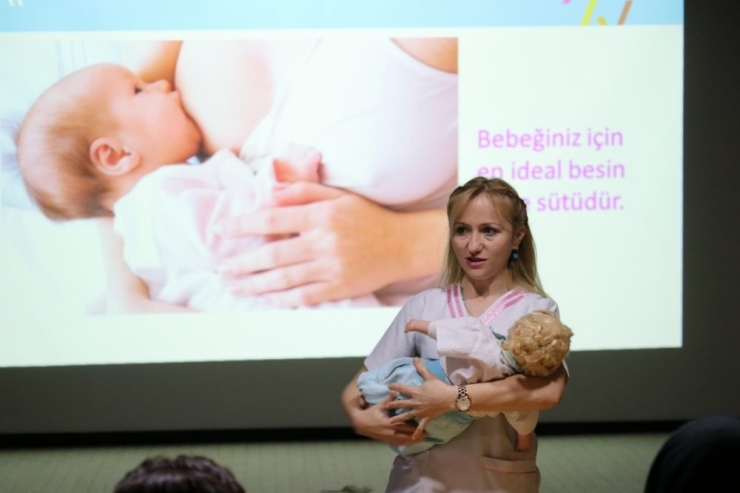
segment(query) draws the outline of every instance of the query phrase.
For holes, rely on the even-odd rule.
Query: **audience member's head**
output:
[[[740,460],[740,418],[725,416],[708,416],[689,421],[673,433],[660,449],[651,466],[645,488],[645,493],[669,493],[729,491],[735,479],[735,467]]]
[[[128,472],[115,488],[114,493],[245,493],[245,489],[239,484],[230,470],[205,457],[180,455],[173,459],[162,457],[148,458],[134,469]]]

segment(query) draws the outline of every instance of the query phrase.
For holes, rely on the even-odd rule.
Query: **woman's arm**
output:
[[[228,237],[247,235],[295,235],[288,239],[273,242],[224,262],[220,268],[225,276],[233,278],[232,285],[238,294],[251,295],[270,293],[271,302],[285,306],[298,306],[368,294],[395,282],[439,273],[445,243],[447,224],[445,212],[441,210],[404,213],[391,211],[355,194],[314,183],[294,183],[274,193],[274,202],[281,207],[259,211],[223,222],[222,233]]]
[[[142,313],[187,312],[194,310],[183,307],[154,301],[150,299],[148,290],[143,281],[133,274],[123,259],[123,246],[121,238],[113,232],[112,219],[100,219],[98,223],[105,258],[107,283],[106,312],[110,314]]]
[[[353,427],[358,434],[396,446],[405,446],[420,441],[424,437],[412,438],[416,428],[404,422],[392,422],[387,411],[387,404],[396,398],[392,392],[384,401],[372,406],[365,406],[356,383],[360,374],[368,370],[363,367],[347,386],[344,390],[342,396],[342,405]]]
[[[467,390],[473,404],[470,410],[485,412],[507,412],[529,410],[542,410],[554,407],[560,402],[564,394],[565,386],[568,379],[566,369],[562,366],[548,377],[532,377],[520,374],[494,381],[468,385]]]
[[[176,66],[182,44],[182,41],[132,41],[124,43],[123,54],[123,63],[143,80],[148,82],[166,79],[174,88]]]
[[[451,73],[458,73],[458,42],[457,38],[396,38],[392,41],[404,51],[421,62],[429,66],[439,70]]]
[[[566,370],[562,366],[548,377],[531,377],[519,374],[499,380],[468,385],[467,390],[472,402],[471,411],[480,412],[505,412],[548,409],[557,405],[562,398],[568,377]],[[407,412],[393,417],[389,421],[396,423],[408,420],[412,416],[422,419],[417,429],[416,436],[420,435],[429,421],[447,412],[456,410],[457,387],[443,382],[434,375],[416,358],[413,364],[425,381],[420,387],[414,387],[397,384],[390,384],[388,389],[410,396],[407,400],[390,402],[385,407],[389,409],[408,408]]]

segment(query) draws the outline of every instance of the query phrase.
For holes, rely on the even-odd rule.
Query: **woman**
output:
[[[272,303],[283,306],[298,306],[375,293],[384,304],[401,304],[409,294],[435,284],[442,242],[429,241],[429,233],[441,240],[444,229],[444,202],[457,180],[457,39],[397,39],[340,37],[317,40],[294,39],[261,41],[161,42],[136,63],[144,80],[169,79],[181,93],[184,106],[202,130],[207,154],[223,148],[259,153],[288,140],[312,145],[324,155],[322,184],[297,183],[282,190],[273,201],[280,207],[238,218],[223,225],[224,235],[291,235],[289,239],[277,241],[233,259],[220,268],[240,294],[269,296]],[[113,281],[109,307],[114,311],[147,311],[171,309],[148,302],[145,287],[120,264],[114,238],[110,238],[111,264]],[[415,231],[414,242],[399,242],[394,232]],[[413,179],[415,187],[405,185]]]
[[[365,366],[359,374],[398,357],[438,358],[434,341],[415,332],[404,333],[406,325],[411,319],[438,320],[471,315],[489,321],[542,309],[557,310],[557,305],[545,295],[537,275],[534,240],[529,229],[526,207],[513,188],[502,180],[478,177],[457,188],[451,195],[447,206],[449,237],[441,288],[427,290],[409,299],[365,362]],[[416,359],[415,366],[426,382],[416,388],[393,384],[388,388],[410,397],[402,400],[388,400],[368,408],[359,396],[355,378],[343,392],[343,406],[357,433],[398,446],[408,445],[423,439],[423,429],[430,420],[450,411],[509,412],[554,407],[562,397],[568,375],[562,367],[549,377],[542,378],[517,375],[498,381],[455,387],[437,379]],[[462,433],[447,443],[411,457],[398,456],[393,464],[387,492],[481,491],[508,492],[538,492],[540,478],[536,463],[536,437],[527,453],[516,451],[516,433],[501,414],[494,417],[477,419]],[[407,410],[391,418],[388,411],[397,409]],[[411,418],[421,419],[416,428],[406,422]],[[526,292],[512,303],[512,292]]]

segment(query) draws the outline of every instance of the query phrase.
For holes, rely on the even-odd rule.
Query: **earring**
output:
[[[512,252],[511,258],[514,260],[517,260],[519,257],[518,249],[514,249]]]

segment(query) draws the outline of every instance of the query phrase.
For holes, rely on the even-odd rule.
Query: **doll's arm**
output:
[[[436,339],[436,330],[433,329],[433,325],[430,321],[415,319],[410,319],[405,328],[404,332],[417,332],[431,337]]]
[[[463,358],[478,361],[485,364],[493,364],[498,363],[500,349],[499,344],[488,326],[476,317],[465,317],[453,319],[435,321],[434,324],[437,335],[438,349],[440,356]]]
[[[528,411],[511,411],[504,413],[505,418],[510,425],[517,431],[517,440],[516,449],[519,451],[530,451],[532,444],[532,434],[535,430],[539,415],[539,411],[534,410]]]

